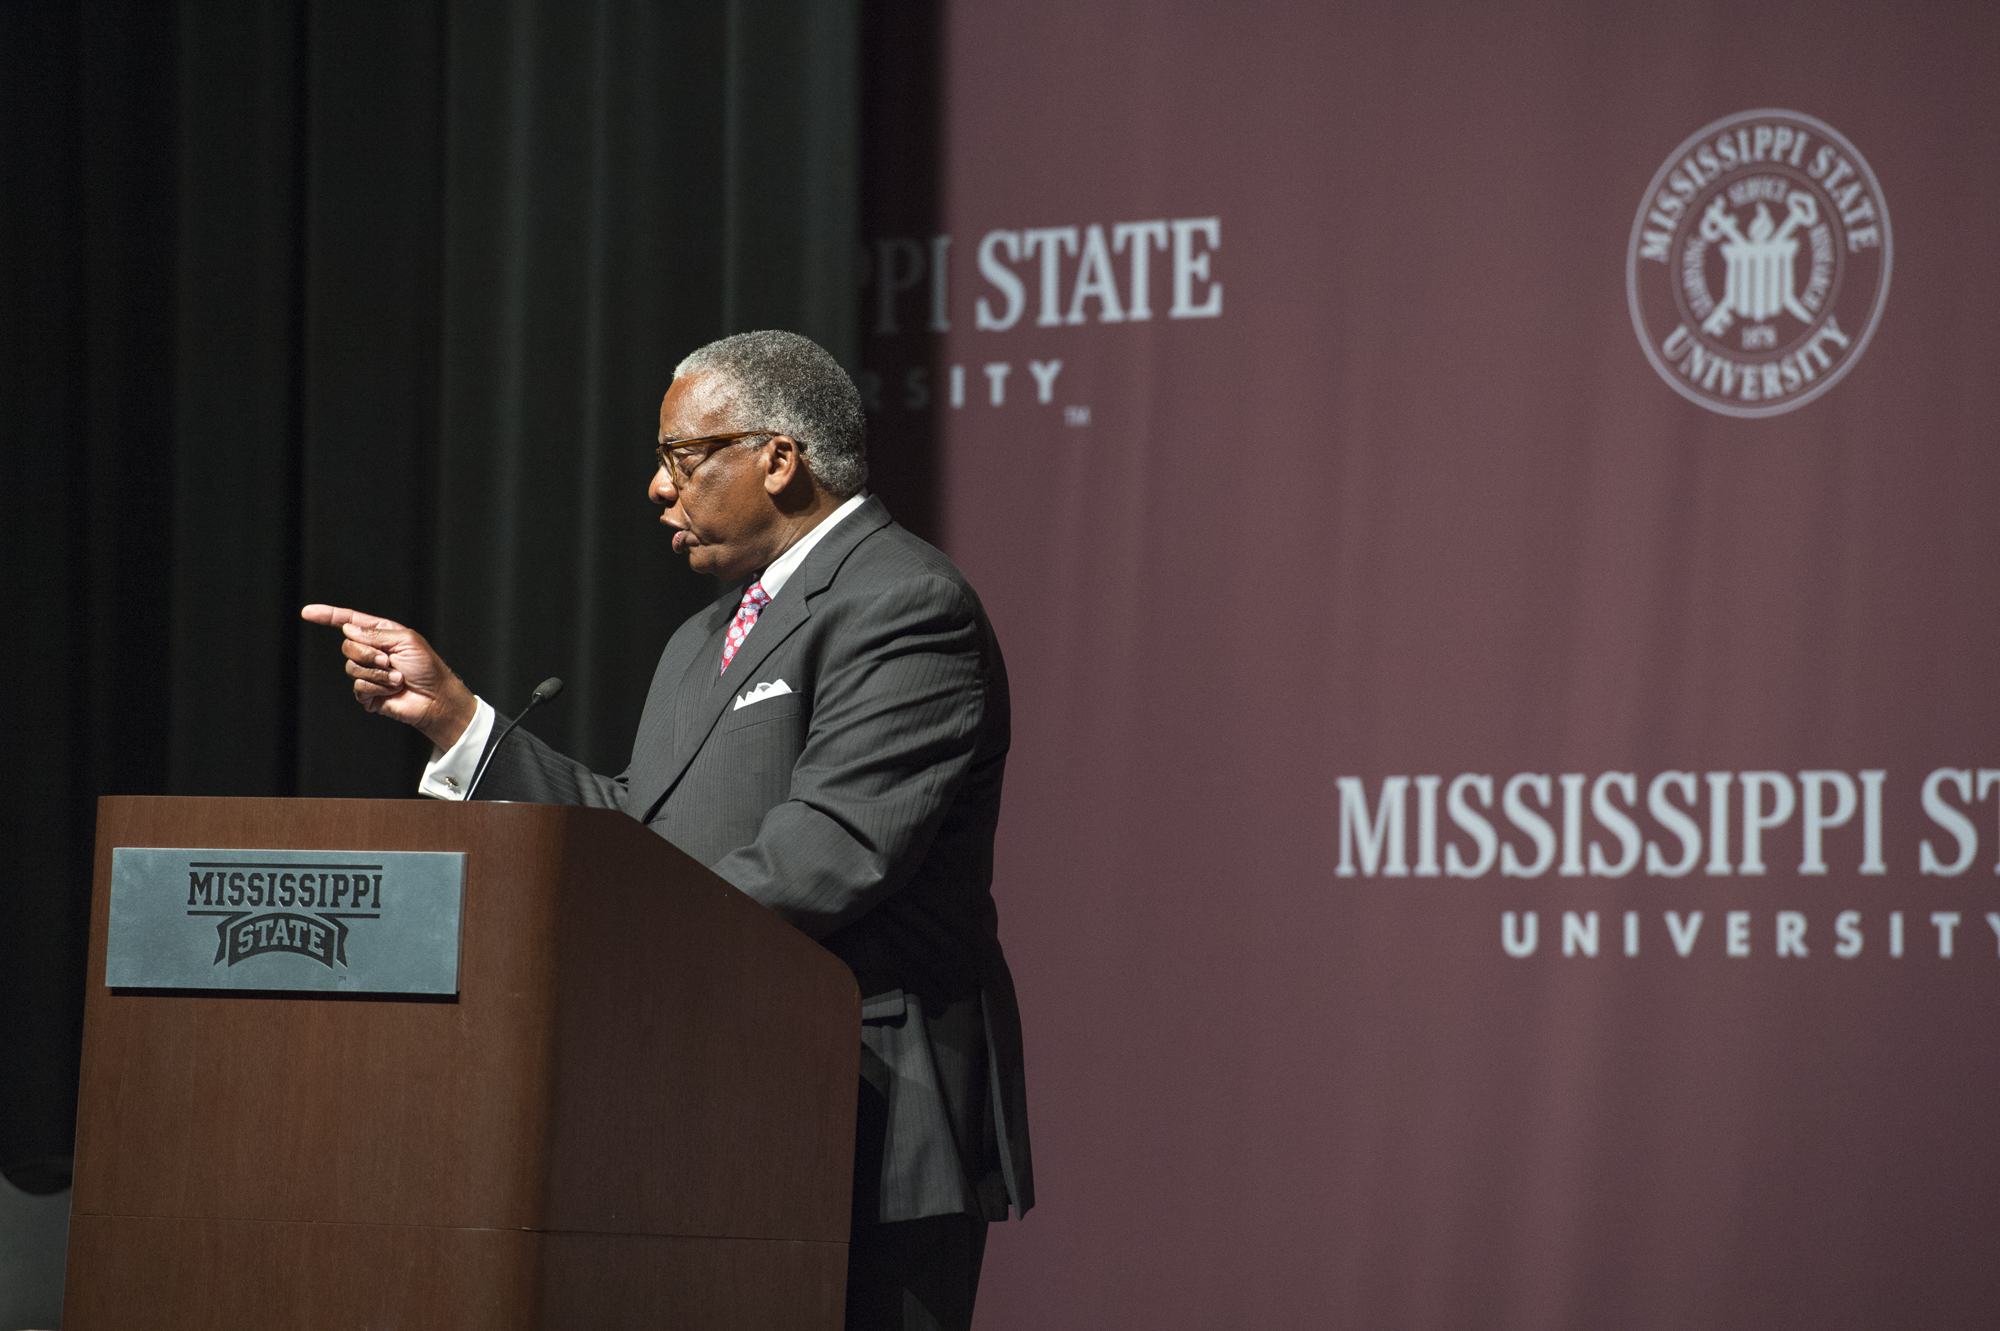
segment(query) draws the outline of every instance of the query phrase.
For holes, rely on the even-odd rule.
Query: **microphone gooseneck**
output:
[[[504,727],[500,734],[487,749],[463,798],[467,801],[471,800],[493,758],[506,738],[535,707],[558,696],[563,688],[563,680],[551,676],[536,687],[526,707]]]

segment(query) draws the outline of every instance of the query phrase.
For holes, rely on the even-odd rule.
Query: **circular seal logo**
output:
[[[1658,171],[1641,202],[1627,253],[1628,300],[1636,333],[1652,365],[1677,392],[1713,411],[1739,417],[1765,417],[1795,409],[1825,392],[1847,372],[1873,335],[1887,296],[1891,263],[1890,219],[1873,171],[1846,138],[1816,118],[1784,110],[1754,110],[1720,119],[1685,140]]]

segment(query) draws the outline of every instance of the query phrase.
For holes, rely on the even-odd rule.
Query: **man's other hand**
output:
[[[385,715],[417,728],[440,750],[450,749],[477,715],[477,699],[440,658],[422,635],[393,621],[343,607],[312,604],[301,609],[301,617],[308,622],[341,628],[344,638],[342,649],[357,701],[368,711]]]

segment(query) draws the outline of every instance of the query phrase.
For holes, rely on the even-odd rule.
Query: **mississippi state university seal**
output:
[[[1868,164],[1848,141],[1824,122],[1792,111],[1758,110],[1732,115],[1707,126],[1681,144],[1657,172],[1640,205],[1628,248],[1628,297],[1635,330],[1651,364],[1677,392],[1713,411],[1740,417],[1768,417],[1800,407],[1831,388],[1860,356],[1877,326],[1888,290],[1891,261],[1890,222],[1878,183]]]

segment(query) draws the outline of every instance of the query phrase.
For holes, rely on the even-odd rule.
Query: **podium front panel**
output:
[[[749,1279],[819,1307],[828,1271],[844,1272],[858,1063],[859,996],[839,960],[622,813],[551,806],[407,801],[120,798],[101,801],[66,1326],[350,1326],[395,1289],[394,1307],[430,1307],[397,1272],[429,1289],[503,1289],[510,1311],[460,1323],[426,1318],[411,1325],[573,1325],[546,1302],[569,1289],[679,1288],[669,1274],[684,1257],[695,1283]],[[104,982],[110,852],[118,846],[455,852],[466,856],[459,994],[432,997],[108,989]],[[244,1319],[192,1312],[236,1306],[215,1291],[243,1281]],[[341,1312],[296,1320],[286,1298]],[[160,1295],[190,1280],[214,1299]],[[185,1306],[195,1320],[139,1312]]]

